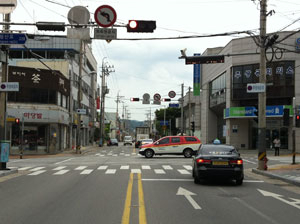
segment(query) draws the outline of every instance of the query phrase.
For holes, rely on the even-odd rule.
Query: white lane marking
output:
[[[17,169],[20,171],[27,170],[33,167],[24,167]]]
[[[162,169],[154,169],[154,172],[157,174],[166,174],[166,172]]]
[[[87,175],[91,173],[92,171],[93,173],[93,169],[87,169],[83,170],[80,174],[83,175]]]
[[[130,156],[130,154],[125,154],[125,156]]]
[[[83,170],[88,167],[86,166],[80,166],[74,169],[77,170]]]
[[[98,156],[102,155],[99,153],[94,154],[97,156]]]
[[[192,166],[190,165],[184,165],[183,167],[187,170],[192,170]]]
[[[131,173],[141,173],[141,169],[131,169]]]
[[[136,155],[136,153],[131,153],[132,155]]]
[[[101,158],[102,157],[106,156],[104,154],[100,154]]]
[[[162,167],[166,170],[173,170],[173,168],[169,165],[163,165]]]
[[[146,170],[150,170],[152,168],[148,165],[142,165],[142,169]]]
[[[46,170],[41,170],[34,172],[27,175],[38,175],[42,173],[46,172]]]
[[[181,187],[179,187],[176,195],[181,195],[185,197],[190,203],[193,207],[195,209],[201,209],[201,208],[197,203],[192,197],[192,196],[196,195],[196,194]]]
[[[182,174],[192,174],[190,172],[184,169],[178,169],[178,172]]]
[[[117,154],[113,154],[114,155],[111,155],[115,157],[119,155]]]
[[[116,169],[106,169],[108,170],[104,173],[107,174],[115,174],[116,173]]]
[[[256,162],[248,161],[250,160],[243,159],[243,161],[247,161],[245,162],[252,164],[258,164]]]
[[[73,159],[74,158],[69,158],[71,159],[68,159],[55,163],[56,165],[69,161]]]
[[[252,183],[262,183],[265,181],[259,180],[243,180],[243,182]]]
[[[32,172],[40,170],[46,168],[44,167],[37,167],[35,168],[30,170],[28,170]]]
[[[59,170],[59,171],[53,174],[54,175],[62,175],[68,172],[70,170]]]
[[[53,169],[54,170],[62,170],[67,167],[65,166],[60,166]]]
[[[99,165],[98,170],[106,170],[108,166],[100,166]]]
[[[124,165],[119,168],[122,170],[128,170],[129,169],[129,165]]]

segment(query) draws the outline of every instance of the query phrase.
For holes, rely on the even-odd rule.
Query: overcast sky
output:
[[[157,28],[152,34],[127,33],[125,28],[117,27],[118,38],[132,38],[173,37],[222,33],[227,32],[251,30],[258,35],[259,21],[259,0],[245,0],[112,0],[106,1],[88,0],[19,0],[17,7],[12,14],[12,22],[60,21],[68,23],[67,16],[70,8],[79,5],[87,7],[91,14],[91,20],[94,21],[94,12],[100,5],[111,5],[117,13],[116,25],[126,25],[129,19],[156,20]],[[110,91],[106,99],[106,112],[116,112],[116,100],[118,91],[124,103],[119,105],[119,114],[122,110],[122,105],[126,106],[131,118],[137,120],[146,120],[151,107],[152,117],[157,108],[168,106],[168,103],[164,103],[160,106],[154,105],[144,105],[140,102],[130,102],[131,97],[142,97],[144,93],[149,93],[152,98],[155,93],[159,93],[163,98],[167,98],[168,92],[172,90],[176,92],[175,100],[180,97],[182,83],[184,83],[186,93],[189,86],[193,87],[193,67],[185,64],[184,60],[178,59],[181,49],[187,48],[187,55],[204,52],[206,48],[224,46],[233,38],[241,37],[246,35],[233,36],[199,38],[191,39],[163,40],[140,40],[136,41],[124,40],[114,40],[108,44],[105,40],[92,40],[93,52],[98,62],[99,72],[103,59],[115,67],[115,72],[110,74],[106,80]],[[300,30],[300,0],[268,0],[267,11],[273,10],[276,12],[267,18],[267,32],[274,32],[284,30]],[[37,32],[36,28],[25,26],[18,29],[26,30],[30,33],[38,33],[42,34],[47,32]]]

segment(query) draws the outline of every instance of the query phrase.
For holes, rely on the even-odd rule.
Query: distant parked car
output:
[[[108,143],[106,144],[109,146],[118,146],[118,140],[116,139],[110,139]]]
[[[222,178],[229,179],[233,179],[236,181],[236,185],[242,185],[244,177],[243,165],[243,161],[235,147],[229,145],[215,144],[204,144],[200,146],[200,147],[196,155],[193,159],[193,173],[194,181],[196,184],[200,183],[202,179],[218,179]]]
[[[151,158],[155,155],[184,155],[184,157],[189,158],[193,156],[191,155],[194,155],[201,144],[201,142],[197,137],[193,136],[168,136],[162,138],[151,144],[148,144],[140,146],[139,154],[143,155],[147,158]]]
[[[132,141],[132,136],[125,136],[124,139],[124,145],[132,145],[133,139]]]

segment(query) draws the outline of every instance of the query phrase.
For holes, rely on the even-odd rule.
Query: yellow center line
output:
[[[128,184],[127,192],[124,208],[122,219],[122,224],[129,224],[130,218],[130,212],[131,202],[132,194],[133,178],[133,173],[130,173],[130,176]]]
[[[139,204],[139,224],[147,224],[146,215],[144,199],[143,188],[142,186],[141,173],[138,173],[138,188]]]

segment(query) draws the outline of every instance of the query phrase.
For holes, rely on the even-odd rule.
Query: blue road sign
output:
[[[27,38],[26,34],[20,33],[0,33],[0,45],[4,45],[21,44],[25,44],[27,40]]]
[[[180,107],[179,106],[179,104],[173,103],[169,103],[169,107],[176,108]]]
[[[160,125],[162,126],[165,125],[169,125],[169,121],[160,121]]]

